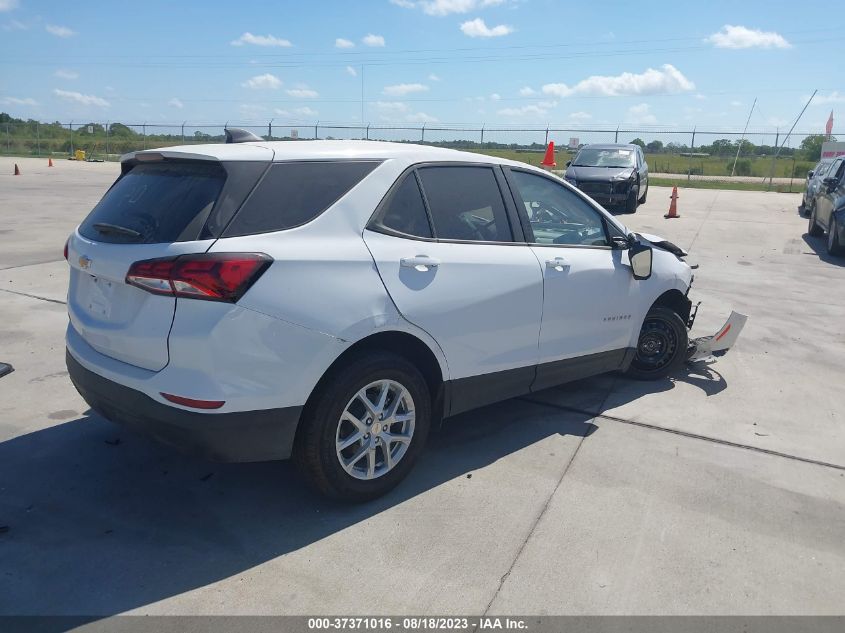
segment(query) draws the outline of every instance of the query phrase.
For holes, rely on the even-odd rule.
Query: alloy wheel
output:
[[[371,480],[383,476],[394,468],[406,454],[413,438],[415,423],[415,405],[410,393],[401,383],[391,380],[377,380],[360,389],[348,402],[338,422],[336,434],[336,454],[341,465],[348,474],[359,480]]]

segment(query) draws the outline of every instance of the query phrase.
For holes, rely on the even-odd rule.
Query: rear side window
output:
[[[197,226],[202,226],[218,198],[226,178],[226,173],[220,163],[164,162],[137,165],[120,177],[79,227],[80,234],[91,240],[112,243],[158,243],[194,240],[198,232]]]
[[[374,221],[376,225],[404,234],[418,237],[431,238],[432,234],[422,196],[415,175],[410,172],[395,190]]]
[[[372,171],[379,163],[375,161],[343,161],[323,162],[312,161],[273,164],[253,193],[238,212],[222,237],[232,237],[277,231],[295,227],[311,221],[335,203]]]
[[[499,186],[492,168],[471,166],[422,167],[419,172],[424,192],[428,202],[435,234],[438,239],[452,239],[468,241],[487,241],[510,242],[513,238]]]

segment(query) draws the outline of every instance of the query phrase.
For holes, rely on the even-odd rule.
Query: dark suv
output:
[[[826,230],[828,234],[827,245],[827,250],[830,255],[845,255],[845,157],[839,157],[834,160],[814,197],[810,213],[808,233],[812,236],[822,236]]]
[[[572,161],[567,163],[565,178],[568,182],[582,190],[597,202],[609,209],[620,208],[629,213],[634,213],[638,205],[646,201],[648,189],[648,167],[641,148],[634,144],[595,144],[582,147]]]

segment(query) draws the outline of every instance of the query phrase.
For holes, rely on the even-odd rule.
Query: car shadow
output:
[[[845,266],[845,257],[833,256],[827,253],[827,247],[826,242],[827,236],[813,237],[806,233],[802,236],[804,241],[818,257],[821,261],[842,267]]]
[[[353,505],[330,502],[307,490],[289,463],[219,464],[185,456],[126,431],[90,411],[79,418],[0,443],[0,526],[8,526],[0,532],[0,614],[109,616],[147,605],[224,579],[317,542],[454,479],[462,477],[555,434],[587,438],[599,428],[592,423],[615,386],[613,406],[674,386],[674,381],[692,382],[711,394],[724,388],[724,378],[696,367],[664,382],[644,383],[606,375],[565,385],[554,391],[577,405],[574,410],[553,409],[545,403],[514,399],[452,418],[430,437],[426,451],[408,478],[388,495],[367,504]]]

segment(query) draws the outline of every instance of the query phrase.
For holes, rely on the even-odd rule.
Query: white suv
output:
[[[408,473],[423,448],[430,427],[450,415],[582,377],[621,369],[640,379],[664,376],[687,359],[691,272],[679,248],[652,236],[634,235],[599,206],[560,179],[522,163],[432,147],[364,141],[256,142],[146,150],[124,156],[121,176],[69,239],[65,253],[71,268],[68,302],[67,363],[72,381],[90,406],[108,419],[139,429],[166,443],[196,450],[218,460],[247,461],[293,458],[318,490],[335,497],[360,501],[385,493]]]

